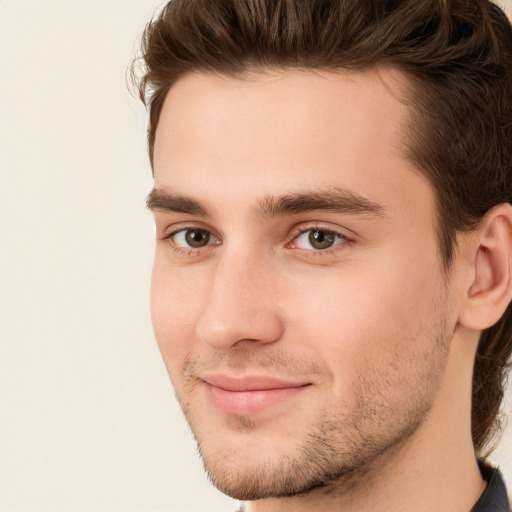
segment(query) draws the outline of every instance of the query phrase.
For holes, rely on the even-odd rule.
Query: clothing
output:
[[[506,488],[500,473],[499,470],[483,463],[480,463],[479,466],[484,480],[487,481],[487,487],[477,502],[472,508],[470,512],[512,512],[508,499]],[[240,504],[240,508],[236,512],[244,512],[245,508],[243,504]]]
[[[471,512],[511,512],[510,505],[507,496],[507,492],[499,470],[480,462],[480,470],[484,479],[487,481],[487,486],[483,494],[471,510]]]

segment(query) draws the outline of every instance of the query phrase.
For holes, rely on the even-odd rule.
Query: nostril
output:
[[[283,324],[278,315],[270,311],[265,314],[256,314],[244,316],[245,315],[235,314],[229,317],[224,310],[224,323],[217,319],[213,321],[209,321],[207,315],[203,316],[197,325],[196,332],[198,338],[200,342],[216,350],[227,350],[235,348],[255,346],[258,344],[265,344],[277,341],[283,336]]]

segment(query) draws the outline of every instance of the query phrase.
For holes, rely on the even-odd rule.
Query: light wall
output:
[[[154,234],[150,217],[144,208],[144,199],[152,184],[145,146],[146,112],[126,91],[125,72],[133,52],[135,39],[160,2],[153,0],[0,0],[0,499],[0,510],[21,512],[128,511],[224,512],[234,509],[235,503],[212,488],[204,475],[193,442],[179,410],[154,341],[149,318],[148,296]],[[512,487],[512,428],[507,429],[496,457]],[[511,391],[506,408],[511,411]]]

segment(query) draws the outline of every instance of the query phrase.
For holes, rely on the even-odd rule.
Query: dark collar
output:
[[[498,469],[480,462],[479,464],[480,470],[484,479],[487,483],[487,486],[483,493],[477,502],[472,508],[470,512],[512,512],[508,499],[505,485]],[[237,512],[245,512],[245,507],[243,502]]]
[[[499,470],[483,463],[479,463],[479,467],[483,477],[487,482],[487,486],[480,498],[471,510],[471,512],[511,512],[510,505],[507,496],[507,491]]]

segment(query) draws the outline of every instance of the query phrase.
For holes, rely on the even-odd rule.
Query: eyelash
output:
[[[219,240],[221,238],[217,236],[210,230],[199,226],[189,226],[191,225],[181,227],[165,235],[160,238],[161,241],[168,241],[172,251],[180,256],[191,257],[197,256],[199,252],[200,253],[204,253],[205,250],[208,250],[220,244],[209,244],[203,247],[198,248],[188,247],[181,247],[175,244],[172,240],[178,233],[195,230],[200,231],[205,231]]]
[[[310,226],[300,228],[297,232],[293,233],[291,242],[286,245],[286,246],[295,250],[307,257],[320,257],[334,254],[344,250],[350,244],[354,243],[354,239],[339,231],[320,225],[317,223]],[[312,231],[318,231],[328,235],[333,235],[337,238],[341,239],[341,241],[325,249],[306,249],[289,247],[301,236]]]
[[[295,250],[305,257],[319,257],[329,255],[344,250],[346,246],[352,244],[355,240],[344,233],[316,224],[300,228],[292,233],[290,242],[286,244],[286,247]],[[187,248],[176,245],[172,240],[178,233],[195,230],[199,230],[207,232],[216,238],[221,242],[221,239],[210,230],[199,226],[185,226],[168,233],[159,239],[163,241],[170,241],[171,250],[181,256],[192,257],[204,252],[210,250],[221,243],[209,244],[200,248],[187,247]],[[341,239],[341,242],[337,243],[330,247],[323,249],[307,249],[290,247],[299,237],[311,231],[319,231],[325,234],[334,236]]]

